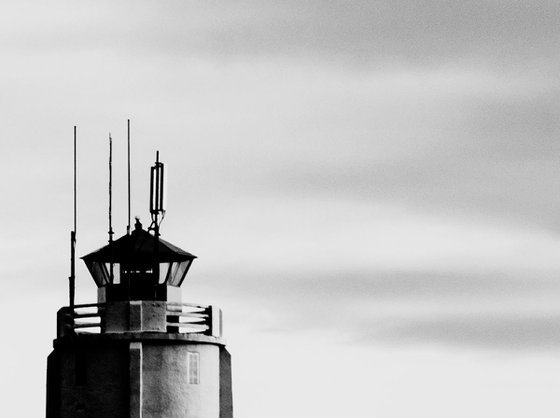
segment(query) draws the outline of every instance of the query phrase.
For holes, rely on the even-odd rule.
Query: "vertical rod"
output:
[[[75,250],[76,242],[77,208],[77,183],[76,144],[76,126],[74,126],[73,151],[73,173],[74,179],[73,190],[74,194],[73,199],[73,208],[74,222],[73,229],[70,236],[70,243],[71,261],[69,283],[69,304],[70,308],[73,308],[75,304]]]
[[[75,231],[71,231],[71,267],[71,271],[69,279],[69,306],[73,309],[75,302],[75,253],[76,235]]]
[[[74,167],[74,214],[73,212],[74,218],[74,233],[78,232],[77,231],[77,163],[77,159],[76,154],[77,156],[76,145],[76,126],[74,126],[74,153],[73,157]]]
[[[150,173],[150,214],[153,222],[153,213],[155,208],[154,204],[155,200],[154,195],[154,176],[155,168],[151,166]]]
[[[158,150],[156,154],[155,175],[156,175],[155,180],[155,209],[154,207],[156,214],[156,227],[158,226],[157,223],[157,219],[158,213],[160,209],[159,202],[160,204],[160,180],[159,159],[159,152]]]
[[[165,196],[164,195],[165,191],[164,168],[164,164],[160,162],[159,161],[159,150],[158,152],[158,158],[159,180],[159,212],[161,212],[162,217],[160,222],[163,221],[164,213],[165,213],[164,206],[164,200]]]
[[[109,134],[109,233],[108,231],[109,237],[109,242],[112,242],[113,240],[112,219],[112,141],[111,134]]]
[[[127,158],[128,180],[128,215],[127,234],[130,234],[131,224],[131,185],[130,162],[130,118],[127,121]]]
[[[109,233],[108,231],[109,237],[109,243],[113,243],[113,235],[114,233],[112,227],[112,140],[110,132],[109,135]],[[109,275],[111,285],[113,282],[114,275],[113,266],[113,262],[110,262],[110,268]]]

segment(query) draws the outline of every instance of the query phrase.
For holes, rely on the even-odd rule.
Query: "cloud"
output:
[[[557,307],[560,284],[555,275],[533,272],[508,273],[487,271],[478,274],[454,271],[444,274],[440,272],[396,271],[345,272],[339,271],[335,274],[297,274],[275,275],[269,272],[256,276],[237,270],[235,279],[228,280],[218,275],[186,284],[192,294],[213,295],[214,300],[231,301],[222,306],[228,313],[230,322],[248,327],[253,331],[281,335],[313,335],[319,338],[334,338],[346,344],[374,347],[389,344],[401,346],[415,346],[419,344],[460,347],[464,349],[547,350],[560,345],[559,313]],[[250,323],[243,319],[252,317]],[[257,318],[253,312],[260,312]]]
[[[381,326],[372,323],[368,328],[363,330],[363,338],[370,344],[380,343],[440,345],[477,349],[495,349],[503,351],[516,350],[521,350],[556,353],[560,345],[560,315],[555,312],[545,315],[541,314],[533,315],[514,314],[506,315],[478,314],[474,313],[436,318],[411,318],[389,321],[389,325]]]
[[[560,282],[552,277],[547,278],[534,275],[520,278],[498,276],[494,274],[475,276],[439,275],[395,273],[384,275],[380,273],[363,276],[349,274],[334,278],[317,277],[313,280],[303,277],[293,278],[279,277],[274,280],[256,280],[248,286],[246,281],[236,282],[234,294],[242,298],[244,303],[225,306],[234,329],[244,326],[258,333],[290,336],[299,335],[315,336],[320,339],[333,339],[343,344],[378,348],[386,346],[413,347],[420,345],[457,348],[465,350],[494,350],[505,351],[554,352],[560,347],[560,314],[557,308],[557,300],[560,293]],[[221,297],[231,291],[221,288]],[[253,317],[250,323],[242,319]],[[258,318],[254,318],[254,312],[259,312]]]
[[[177,52],[194,40],[204,46],[200,49],[226,55],[282,55],[322,57],[331,60],[364,64],[393,62],[411,64],[430,64],[463,59],[503,63],[538,59],[544,54],[554,52],[554,43],[550,39],[558,39],[558,29],[554,18],[559,12],[559,5],[552,1],[502,3],[492,0],[472,2],[451,1],[444,4],[438,1],[357,1],[350,7],[344,1],[308,1],[304,3],[295,1],[278,2],[249,0],[242,2],[209,2],[202,10],[199,4],[170,9],[168,5],[154,9],[156,20],[148,22],[146,34],[153,39],[158,37],[155,28],[164,17],[171,28],[159,46],[172,48]],[[193,15],[205,18],[206,28],[202,28],[202,36],[185,36]]]
[[[65,4],[56,11],[37,2],[30,3],[36,13],[21,14],[13,5],[5,5],[4,39],[14,32],[13,21],[20,21],[14,45],[45,49],[112,49],[128,55],[147,54],[157,56],[166,55],[178,58],[196,55],[214,59],[283,56],[301,59],[310,58],[337,65],[368,66],[391,63],[399,65],[433,65],[437,63],[466,60],[500,66],[539,61],[545,56],[553,56],[558,38],[558,28],[554,17],[560,12],[557,2],[543,0],[529,3],[488,0],[472,2],[449,1],[444,4],[434,0],[419,2],[412,1],[364,0],[353,2],[351,8],[345,1],[287,1],[281,2],[246,0],[218,2],[170,1],[164,3],[134,2],[134,6],[105,2]]]
[[[338,196],[342,199],[352,198],[372,202],[391,201],[427,210],[461,213],[476,217],[507,219],[523,224],[557,229],[557,214],[560,210],[560,203],[554,192],[560,172],[554,156],[560,154],[560,143],[556,140],[559,124],[554,116],[560,103],[555,81],[535,74],[526,77],[502,76],[497,73],[466,72],[459,70],[446,72],[413,72],[374,77],[368,83],[365,79],[356,91],[347,86],[347,91],[322,99],[320,110],[309,111],[303,107],[305,125],[297,126],[298,143],[292,143],[298,150],[298,155],[289,161],[289,170],[272,164],[263,170],[269,174],[257,178],[268,186],[274,186],[288,194]]]
[[[414,304],[423,301],[433,306],[443,306],[447,303],[472,302],[480,306],[485,305],[487,301],[497,301],[497,309],[500,302],[505,304],[509,301],[522,304],[521,299],[525,297],[525,306],[545,295],[553,295],[560,290],[560,281],[551,274],[533,274],[529,272],[517,275],[501,272],[469,273],[435,271],[431,273],[414,271],[381,271],[359,272],[351,271],[324,272],[315,275],[295,272],[284,275],[273,275],[269,272],[263,272],[262,276],[254,276],[250,274],[240,274],[236,280],[223,285],[222,291],[231,292],[236,295],[243,294],[253,302],[260,300],[268,304],[281,304],[288,300],[295,299],[302,301],[306,299],[316,304],[325,304],[342,305],[346,304],[387,306],[391,303],[398,305],[409,303]],[[209,283],[197,283],[194,285],[213,287],[216,279],[208,278]]]

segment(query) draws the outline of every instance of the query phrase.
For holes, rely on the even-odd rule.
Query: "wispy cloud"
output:
[[[502,351],[519,350],[525,350],[531,352],[548,352],[552,354],[556,353],[560,346],[560,316],[558,312],[554,313],[525,315],[513,313],[509,315],[479,314],[473,312],[462,315],[449,315],[438,318],[405,319],[388,321],[388,326],[373,325],[363,330],[362,337],[357,338],[369,343],[418,344],[435,346],[439,345],[478,349],[493,349]]]
[[[175,1],[158,4],[147,2],[134,2],[134,8],[107,2],[83,3],[80,7],[68,3],[52,14],[53,19],[42,19],[53,10],[38,2],[27,2],[29,14],[19,15],[26,8],[4,7],[4,38],[13,35],[14,29],[11,23],[17,20],[25,23],[16,30],[19,36],[11,40],[20,48],[26,46],[53,49],[91,49],[108,48],[132,54],[170,54],[177,57],[192,54],[225,58],[269,57],[274,56],[311,57],[333,63],[371,66],[383,63],[434,65],[439,62],[478,61],[500,66],[519,65],[523,62],[543,62],[543,56],[552,56],[559,33],[555,18],[560,11],[557,2],[543,0],[529,3],[488,0],[475,2],[401,1],[354,1],[351,7],[344,1],[288,1],[280,2],[247,0],[240,2],[182,2]]]

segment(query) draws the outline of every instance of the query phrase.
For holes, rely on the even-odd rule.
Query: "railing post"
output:
[[[69,335],[74,335],[74,313],[73,308],[69,307],[62,307],[57,313],[57,337],[63,337]]]
[[[207,316],[206,320],[206,324],[209,328],[203,334],[216,337],[221,337],[222,333],[222,317],[221,310],[218,308],[210,305],[204,310]]]
[[[180,315],[182,312],[182,306],[176,306],[175,304],[171,304],[167,303],[166,306],[166,319],[167,323],[175,323],[179,324],[180,320]],[[172,333],[179,333],[179,326],[173,326],[167,325],[167,332]]]
[[[97,313],[99,314],[100,318],[100,334],[101,334],[105,333],[106,329],[106,317],[105,306],[103,305],[97,307]]]

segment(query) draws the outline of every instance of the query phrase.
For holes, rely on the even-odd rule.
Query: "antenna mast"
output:
[[[112,140],[110,132],[109,135],[109,230],[108,232],[110,244],[113,240],[113,235],[114,233],[112,227]]]
[[[73,229],[71,232],[70,240],[71,258],[71,266],[69,280],[69,304],[72,309],[75,304],[75,252],[76,242],[77,220],[77,173],[76,166],[77,168],[76,149],[76,126],[74,126],[73,133],[74,133],[73,140],[73,219]]]
[[[164,201],[164,165],[159,160],[159,151],[156,151],[156,160],[155,165],[151,167],[150,178],[150,211],[154,233],[155,240],[154,247],[154,269],[155,277],[159,278],[160,274],[159,255],[159,225],[165,214]],[[161,213],[161,220],[158,218]]]
[[[159,235],[159,225],[165,214],[164,201],[164,165],[159,160],[159,151],[156,151],[156,160],[155,165],[151,167],[150,190],[150,211],[154,232],[157,238]],[[161,213],[161,220],[158,218]]]
[[[127,234],[130,234],[131,224],[131,185],[130,162],[130,118],[127,121],[127,156],[128,178],[128,215]]]

